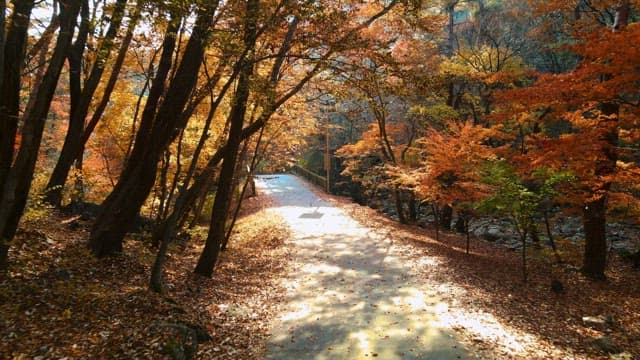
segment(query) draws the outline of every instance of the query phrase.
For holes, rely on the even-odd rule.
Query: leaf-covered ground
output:
[[[329,197],[334,204],[339,205],[360,222],[396,241],[412,244],[416,252],[412,254],[422,260],[422,273],[431,281],[440,284],[439,295],[448,300],[449,306],[440,316],[462,335],[481,358],[494,359],[608,359],[613,357],[594,344],[595,339],[606,337],[615,348],[615,359],[640,359],[640,271],[633,269],[630,263],[615,255],[609,257],[607,282],[592,282],[579,274],[579,254],[564,253],[564,263],[559,265],[547,254],[543,255],[541,250],[533,250],[529,257],[529,281],[525,285],[522,280],[521,254],[495,244],[472,238],[470,254],[466,254],[466,238],[459,234],[441,232],[437,242],[434,230],[408,225],[402,225],[367,207],[360,206],[340,197]],[[613,321],[607,328],[597,329],[586,326],[582,319],[587,316],[607,316]],[[565,293],[557,294],[550,288],[553,279],[563,282]]]
[[[167,290],[163,296],[147,290],[149,270],[154,258],[154,251],[140,241],[127,241],[124,255],[99,261],[90,255],[85,245],[89,223],[74,229],[76,222],[65,224],[66,216],[53,214],[45,219],[27,224],[16,239],[10,270],[0,274],[0,359],[116,358],[125,359],[138,358],[159,359],[187,353],[194,347],[193,336],[201,338],[197,348],[198,358],[213,359],[260,359],[265,349],[269,326],[276,305],[281,299],[283,291],[277,281],[286,269],[287,251],[283,240],[289,235],[280,218],[265,214],[263,208],[268,206],[268,200],[260,196],[246,200],[244,216],[237,225],[237,230],[212,279],[207,279],[191,274],[206,235],[206,229],[195,232],[191,241],[173,247],[165,271]]]
[[[166,269],[167,291],[163,296],[147,291],[148,275],[155,253],[138,240],[127,241],[125,255],[96,261],[85,248],[89,223],[76,228],[64,222],[69,217],[56,215],[25,225],[15,243],[10,271],[0,274],[0,359],[118,358],[170,359],[169,351],[189,351],[190,335],[200,333],[201,342],[197,347],[198,359],[260,359],[264,355],[270,323],[284,294],[278,280],[287,272],[289,255],[285,240],[289,234],[281,219],[263,211],[270,203],[263,195],[249,200],[229,249],[223,256],[213,279],[204,279],[191,274],[207,230],[195,231],[190,242],[173,247]],[[321,196],[344,209],[364,225],[376,230],[381,235],[409,245],[423,276],[438,285],[437,294],[450,305],[438,315],[460,333],[480,359],[609,359],[592,340],[606,335],[623,354],[620,359],[640,359],[640,274],[615,255],[609,261],[608,282],[586,281],[577,271],[578,257],[568,257],[562,266],[535,254],[529,264],[530,281],[522,284],[519,253],[472,238],[470,255],[464,254],[465,239],[457,234],[441,234],[437,242],[431,230],[400,225],[371,209],[352,204],[344,198]],[[597,330],[584,325],[582,317],[606,314],[613,319],[610,329]],[[565,294],[555,294],[549,287],[554,278],[564,283]]]

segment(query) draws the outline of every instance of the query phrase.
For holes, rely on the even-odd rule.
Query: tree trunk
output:
[[[454,225],[454,227],[455,231],[461,233],[465,233],[465,222],[463,216],[462,217],[459,213],[458,216]]]
[[[255,133],[262,130],[267,122],[278,107],[302,88],[305,83],[310,80],[312,76],[307,76],[303,79],[285,95],[279,99],[274,99],[275,89],[285,60],[300,19],[295,18],[289,25],[288,31],[271,71],[269,89],[266,93],[269,94],[269,103],[265,105],[262,113],[257,121],[253,122],[242,130],[241,141],[246,140]],[[182,190],[180,196],[184,196],[184,201],[177,201],[172,213],[169,217],[177,219],[178,223],[167,228],[181,228],[187,219],[188,212],[195,206],[194,211],[195,215],[188,227],[193,228],[197,221],[206,197],[207,190],[210,186],[216,167],[222,159],[222,155],[225,151],[226,143],[210,158],[205,168],[188,189]],[[240,66],[235,66],[234,70],[215,100],[208,116],[207,121],[210,120],[230,86],[238,75],[240,70]],[[216,84],[220,78],[221,73],[219,68],[211,79],[209,79],[209,84]],[[206,137],[202,137],[194,154],[199,154],[199,150],[204,144]],[[198,198],[202,199],[199,205],[194,204]]]
[[[606,237],[606,223],[607,197],[611,184],[607,178],[615,173],[617,158],[619,103],[610,101],[601,104],[603,119],[598,119],[602,128],[602,134],[598,140],[602,142],[602,158],[596,161],[594,176],[600,183],[597,188],[591,188],[592,196],[588,196],[583,212],[583,220],[585,235],[585,250],[583,260],[582,273],[589,278],[596,280],[606,280],[605,271],[607,254]],[[627,26],[630,8],[629,1],[625,0],[616,8],[615,22],[613,26],[613,31],[619,31]]]
[[[240,193],[239,198],[232,216],[231,222],[227,231],[223,242],[221,246],[222,251],[226,250],[228,243],[232,233],[234,227],[237,221],[241,208],[242,203],[244,199],[247,188],[251,183],[254,187],[253,173],[255,169],[259,155],[259,151],[264,131],[263,127],[257,139],[251,162],[243,185]],[[252,191],[255,195],[255,186]],[[248,143],[250,139],[247,139],[246,142]]]
[[[174,13],[168,26],[162,48],[162,53],[154,81],[149,93],[143,114],[140,128],[136,136],[136,144],[132,156],[128,159],[116,186],[103,203],[103,210],[96,220],[92,230],[89,245],[96,256],[101,257],[122,251],[122,241],[132,224],[132,219],[139,211],[143,203],[146,199],[155,179],[155,170],[159,155],[158,153],[154,162],[147,150],[149,146],[153,123],[159,100],[165,88],[165,83],[171,66],[171,62],[175,45],[175,36],[180,21]],[[153,162],[153,167],[146,169],[139,169]],[[127,205],[122,203],[127,201]]]
[[[2,188],[0,196],[0,253],[0,268],[6,267],[9,247],[10,242],[15,235],[19,221],[23,213],[30,188],[45,123],[50,106],[66,56],[69,50],[73,36],[75,23],[80,7],[80,0],[69,0],[60,12],[60,29],[53,54],[38,93],[38,97],[28,118],[24,119],[20,149],[13,165],[10,169]]]
[[[585,245],[582,272],[587,277],[597,280],[603,280],[606,278],[604,273],[606,265],[607,248],[606,237],[606,201],[605,197],[601,197],[593,201],[587,202],[583,210],[583,220],[585,235]]]
[[[225,224],[230,203],[234,172],[239,148],[242,140],[242,132],[250,90],[250,78],[253,72],[253,55],[249,55],[241,60],[240,72],[230,116],[230,129],[225,151],[223,155],[223,161],[212,211],[209,231],[206,243],[194,272],[201,275],[211,277],[225,236]],[[259,0],[247,0],[246,10],[244,44],[251,54],[255,46],[257,34],[257,21],[259,5]]]
[[[3,89],[4,69],[5,47],[5,36],[6,28],[5,24],[6,16],[6,0],[0,0],[0,24],[3,24],[3,26],[0,26],[0,89]]]
[[[408,206],[409,220],[412,224],[416,224],[418,217],[418,210],[417,203],[414,192],[409,192]]]
[[[165,78],[171,67],[171,59],[175,45],[175,38],[170,34],[175,32],[176,21],[172,21],[173,26],[165,40],[160,67],[150,93],[147,105],[144,110],[139,132],[131,155],[115,188],[105,201],[103,211],[96,221],[90,237],[90,246],[96,256],[101,257],[122,251],[124,236],[132,224],[134,218],[150,193],[154,183],[158,164],[162,152],[169,146],[186,124],[187,119],[182,119],[181,115],[196,84],[200,66],[204,57],[205,47],[209,37],[214,13],[218,3],[206,3],[200,6],[192,34],[186,46],[182,60],[172,80],[161,105],[158,108],[158,101],[164,89]]]
[[[434,221],[436,236],[436,241],[439,241],[439,232],[440,226],[439,227],[440,217],[439,212],[440,214],[439,208],[437,205],[433,204],[431,206],[434,217]]]
[[[0,38],[1,51],[0,64],[0,72],[2,76],[0,80],[0,185],[1,190],[10,170],[14,155],[14,149],[19,118],[21,78],[31,12],[34,6],[34,1],[17,1],[14,5],[11,21],[5,37]],[[3,34],[5,30],[4,20],[1,25]],[[6,6],[6,1],[2,0],[2,7]],[[2,18],[6,12],[2,8]]]
[[[106,63],[111,53],[116,35],[124,16],[126,0],[117,0],[111,19],[112,19],[106,34],[101,43],[90,74],[84,83],[84,88],[80,90],[80,73],[86,38],[82,43],[75,44],[69,59],[73,65],[70,70],[71,82],[76,84],[71,88],[76,90],[72,92],[71,100],[73,105],[70,114],[69,127],[59,158],[46,186],[47,192],[45,199],[50,204],[59,206],[62,199],[62,191],[74,160],[78,157],[78,153],[85,146],[82,137],[85,126],[85,121],[92,100],[104,73]],[[83,23],[88,22],[83,13]]]
[[[527,284],[528,278],[527,264],[526,257],[526,243],[527,231],[525,230],[524,229],[521,235],[522,247],[522,262],[523,282]]]
[[[530,225],[528,229],[528,232],[531,238],[532,242],[532,247],[538,249],[542,248],[541,247],[540,242],[540,238],[538,230],[536,225],[534,223],[532,218],[531,221]]]
[[[470,241],[469,222],[469,218],[467,217],[463,217],[463,222],[464,230],[466,237],[466,254],[469,254],[470,252]]]
[[[440,215],[440,220],[439,225],[445,230],[450,230],[453,216],[453,209],[450,205],[446,205],[441,208]]]
[[[603,134],[599,140],[603,143],[602,150],[602,158],[597,161],[594,175],[600,183],[598,188],[592,189],[593,193],[585,204],[583,211],[583,222],[585,234],[585,248],[583,260],[582,273],[589,278],[596,280],[606,280],[605,271],[607,254],[606,237],[606,220],[607,196],[611,183],[606,177],[611,175],[615,172],[617,157],[616,147],[618,142],[617,125],[617,119],[620,106],[616,103],[611,102],[602,104],[602,112],[606,119],[601,121]]]
[[[555,257],[558,264],[562,263],[562,260],[558,252],[556,244],[552,233],[550,224],[548,211],[545,209],[543,213],[544,218],[545,222],[545,226],[549,243],[552,248]]]
[[[394,200],[398,217],[398,221],[402,224],[407,224],[407,220],[404,212],[403,203],[401,195],[401,190],[399,190],[396,186],[393,191]]]

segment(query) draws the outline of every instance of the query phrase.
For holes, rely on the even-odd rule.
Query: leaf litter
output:
[[[128,240],[123,255],[99,260],[92,256],[86,246],[90,224],[68,221],[68,216],[52,211],[49,217],[23,225],[11,254],[12,262],[8,271],[0,274],[0,359],[122,358],[169,359],[187,355],[205,359],[260,359],[266,350],[270,322],[284,292],[277,280],[287,272],[288,251],[284,241],[290,234],[281,218],[266,211],[271,202],[264,195],[245,200],[241,215],[227,250],[222,254],[212,279],[195,276],[192,271],[206,239],[206,228],[196,229],[188,242],[173,244],[165,268],[165,292],[161,295],[147,290],[148,278],[156,251],[140,241]]]

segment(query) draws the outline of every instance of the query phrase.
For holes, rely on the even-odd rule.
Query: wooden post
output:
[[[331,166],[330,147],[329,127],[330,123],[330,115],[328,112],[327,116],[326,131],[326,148],[325,159],[326,181],[326,192],[331,194],[330,187]]]

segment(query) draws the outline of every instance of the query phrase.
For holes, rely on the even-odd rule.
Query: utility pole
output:
[[[329,129],[330,125],[330,114],[331,113],[327,112],[326,131],[326,146],[325,159],[326,181],[326,192],[330,194],[330,184],[331,168],[330,145]]]

